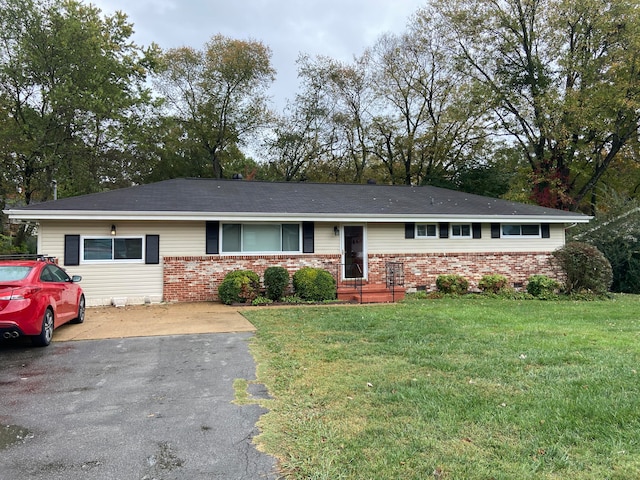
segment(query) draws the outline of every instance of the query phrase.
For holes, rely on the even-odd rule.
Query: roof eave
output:
[[[261,221],[305,221],[314,220],[330,222],[354,222],[358,223],[375,222],[379,223],[388,222],[392,223],[411,222],[442,222],[446,221],[469,222],[516,222],[539,223],[588,223],[593,217],[582,215],[563,215],[541,214],[531,215],[523,214],[501,215],[439,214],[410,214],[406,215],[392,214],[347,214],[325,213],[269,213],[247,212],[236,213],[224,212],[180,212],[150,211],[136,212],[96,211],[28,210],[10,209],[4,211],[10,220],[35,221],[48,220],[71,220],[80,221],[97,220],[120,221],[204,221],[208,220],[256,222]]]

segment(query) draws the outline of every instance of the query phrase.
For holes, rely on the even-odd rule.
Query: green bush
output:
[[[265,269],[264,276],[265,296],[274,301],[280,300],[284,295],[289,284],[290,277],[288,272],[284,267],[278,266],[272,266]]]
[[[465,293],[468,291],[469,284],[468,280],[461,276],[457,274],[447,274],[438,276],[436,280],[436,286],[439,291],[445,294],[449,294],[458,295]]]
[[[594,246],[580,242],[570,242],[563,247],[553,252],[555,263],[561,268],[565,275],[565,292],[569,294],[588,292],[599,295],[607,293],[612,283],[613,277],[611,265],[605,256]]]
[[[258,274],[249,270],[238,270],[228,273],[218,287],[218,295],[221,302],[225,304],[240,303],[245,303],[250,302],[259,295],[260,281]]]
[[[499,274],[492,274],[490,275],[484,275],[478,284],[478,286],[484,293],[498,294],[510,289],[510,285],[508,280],[506,276]]]
[[[311,301],[321,301],[332,300],[336,298],[336,285],[335,280],[329,271],[318,268],[308,267],[304,267],[294,273],[293,278],[293,285],[296,295],[304,300]]]
[[[561,288],[561,284],[556,280],[545,275],[533,275],[528,278],[527,288],[527,293],[539,299],[552,299],[557,297],[557,291]]]

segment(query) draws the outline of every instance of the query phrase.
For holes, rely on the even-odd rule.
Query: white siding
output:
[[[109,304],[113,301],[131,303],[158,302],[163,300],[163,275],[162,258],[166,256],[205,256],[205,221],[168,222],[157,221],[137,222],[120,221],[116,222],[95,221],[72,222],[68,221],[45,221],[39,225],[38,253],[56,256],[62,264],[64,256],[64,236],[68,234],[109,237],[112,223],[116,225],[118,236],[142,236],[151,234],[160,235],[160,264],[126,263],[86,264],[65,267],[70,274],[83,275],[82,285],[89,305]],[[482,224],[482,239],[405,239],[404,223],[393,223],[381,224],[369,223],[365,229],[367,236],[366,243],[369,254],[388,254],[395,255],[423,253],[550,252],[564,245],[564,225],[550,225],[550,239],[491,239],[490,224]],[[334,227],[343,228],[340,224],[325,222],[315,222],[314,242],[316,254],[339,254],[342,250],[342,236],[334,234]]]
[[[57,256],[61,259],[64,251],[64,234],[78,234],[84,236],[102,236],[109,237],[112,223],[116,226],[118,236],[137,236],[151,234],[160,234],[160,256],[195,256],[203,255],[205,251],[205,222],[160,222],[156,221],[140,222],[95,222],[91,221],[79,222],[55,221],[57,222],[41,222],[39,229],[40,252]]]
[[[77,274],[83,277],[81,284],[87,300],[89,306],[109,304],[113,302],[133,304],[162,302],[163,290],[163,276],[162,263],[158,265],[147,265],[143,263],[118,263],[113,262],[102,264],[81,264],[77,266],[63,266],[70,275]],[[143,236],[149,234],[160,234],[160,257],[176,255],[202,255],[205,249],[204,226],[203,222],[182,222],[178,224],[163,222],[116,222],[117,236]],[[39,253],[57,257],[63,264],[64,252],[64,236],[69,233],[84,236],[110,236],[111,222],[61,222],[42,222],[39,227]]]
[[[320,254],[336,254],[341,252],[341,236],[334,233],[334,227],[339,225],[332,223],[322,223],[316,222],[315,224],[314,241],[315,253]]]
[[[188,222],[165,222],[159,221],[137,222],[120,221],[116,222],[98,221],[72,222],[68,221],[47,221],[40,224],[39,228],[38,249],[40,253],[57,257],[62,264],[64,256],[64,236],[70,234],[85,236],[101,236],[110,237],[111,225],[115,224],[118,236],[142,236],[155,233],[160,236],[161,265],[148,265],[141,263],[123,263],[85,264],[67,267],[62,265],[70,275],[78,274],[83,277],[81,284],[85,293],[88,305],[104,305],[117,301],[131,304],[162,301],[163,285],[162,256],[204,256],[206,251],[205,222],[192,221]],[[315,227],[315,253],[321,254],[338,253],[340,249],[340,237],[334,234],[334,224],[317,223]]]
[[[551,252],[564,245],[564,224],[550,224],[550,238],[528,239],[507,239],[503,238],[497,239],[491,238],[490,224],[482,224],[482,239],[424,238],[405,239],[404,224],[369,224],[367,229],[368,235],[368,254],[400,254],[423,253],[444,253],[453,252],[457,253],[508,252]]]

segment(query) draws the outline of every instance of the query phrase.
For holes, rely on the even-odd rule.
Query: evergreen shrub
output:
[[[284,295],[289,285],[290,276],[288,272],[284,267],[278,266],[272,266],[265,269],[264,276],[265,296],[274,301],[280,300]]]
[[[444,275],[439,275],[436,280],[436,284],[437,290],[445,294],[459,295],[468,292],[469,283],[467,279],[460,275],[456,274],[446,274]]]
[[[478,284],[478,287],[485,293],[498,294],[510,289],[510,285],[508,280],[506,276],[499,274],[491,274],[489,275],[484,275]]]
[[[600,295],[607,293],[613,281],[613,276],[611,264],[603,254],[595,246],[580,242],[569,242],[563,247],[553,252],[554,261],[561,268],[565,275],[565,293],[570,294],[588,292]]]
[[[250,302],[258,296],[260,287],[260,279],[257,273],[249,270],[237,270],[228,273],[218,287],[218,295],[221,302],[225,304],[240,303],[245,303]]]
[[[330,272],[319,268],[309,267],[304,267],[294,273],[293,278],[293,285],[295,294],[305,301],[321,301],[334,300],[336,297],[336,283],[334,278]]]
[[[539,299],[553,299],[557,297],[557,293],[561,286],[560,282],[552,278],[545,275],[533,275],[528,278],[527,287],[527,293]]]

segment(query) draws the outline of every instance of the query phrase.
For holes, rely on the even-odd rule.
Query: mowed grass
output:
[[[423,300],[383,306],[337,306],[254,309],[245,314],[258,330],[251,349],[258,363],[258,381],[266,385],[273,399],[257,401],[270,410],[260,421],[261,434],[255,439],[261,449],[278,457],[286,479],[640,479],[640,296],[620,296],[610,301],[587,302],[478,299]]]

